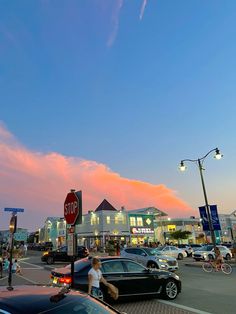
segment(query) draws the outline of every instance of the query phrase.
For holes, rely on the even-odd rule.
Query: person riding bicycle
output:
[[[215,249],[215,266],[216,270],[218,270],[221,264],[224,262],[223,257],[221,253],[219,248],[217,246]]]

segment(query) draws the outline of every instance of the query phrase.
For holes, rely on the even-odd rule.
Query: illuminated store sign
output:
[[[131,233],[134,234],[152,234],[154,233],[154,229],[150,228],[144,228],[134,227],[132,228],[131,229]]]

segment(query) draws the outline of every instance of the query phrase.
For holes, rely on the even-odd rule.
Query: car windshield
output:
[[[70,300],[63,299],[67,302],[64,304],[60,304],[60,302],[58,302],[58,306],[52,308],[52,309],[44,311],[44,313],[55,313],[55,312],[60,314],[69,313],[74,313],[87,314],[87,313],[91,314],[95,314],[99,313],[102,314],[106,314],[115,313],[115,312],[106,307],[101,303],[98,301],[92,299],[86,298],[82,298],[74,299]]]
[[[78,261],[74,263],[74,268],[75,272],[79,272],[80,271],[89,265],[91,263],[87,260],[80,260],[82,261]],[[71,264],[70,264],[65,267],[65,268],[70,269],[71,269]]]
[[[207,251],[211,251],[213,248],[213,246],[205,246],[200,250]]]
[[[150,255],[154,256],[157,255],[161,255],[160,249],[159,251],[157,248],[149,248],[145,249],[145,250],[149,256]]]

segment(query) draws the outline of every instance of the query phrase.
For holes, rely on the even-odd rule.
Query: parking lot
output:
[[[229,276],[225,275],[221,272],[208,274],[203,272],[199,265],[195,266],[192,265],[192,258],[187,258],[180,262],[180,268],[178,272],[181,278],[183,288],[182,292],[175,301],[168,302],[159,299],[137,300],[130,302],[117,303],[114,307],[129,314],[136,313],[178,313],[182,314],[193,313],[197,313],[202,314],[207,313],[222,314],[220,313],[229,314],[234,313],[236,305],[235,294],[235,286],[236,274],[235,267],[233,273]],[[41,252],[28,252],[31,254],[20,261],[23,273],[23,276],[13,276],[13,285],[26,284],[48,284],[49,282],[50,270],[56,267],[62,267],[64,263],[57,263],[53,265],[47,265],[40,260]],[[2,278],[0,281],[1,286],[7,286],[7,278]],[[186,266],[186,264],[190,264],[192,266]]]

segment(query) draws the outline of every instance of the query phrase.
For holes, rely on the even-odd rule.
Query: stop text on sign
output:
[[[66,215],[75,214],[77,211],[78,205],[77,201],[73,201],[75,202],[66,203],[64,207],[64,214]]]

